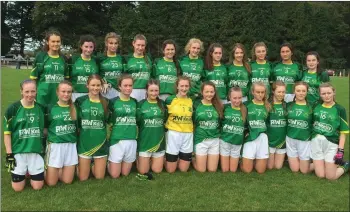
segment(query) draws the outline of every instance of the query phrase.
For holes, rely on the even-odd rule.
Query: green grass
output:
[[[155,176],[155,181],[138,181],[135,176],[135,171],[129,176],[114,180],[108,176],[103,180],[91,179],[85,182],[74,181],[73,185],[64,185],[60,183],[55,187],[46,186],[40,191],[33,191],[28,185],[22,193],[15,193],[12,189],[10,183],[10,175],[2,168],[1,186],[2,198],[1,210],[6,211],[32,210],[37,211],[77,211],[118,211],[133,210],[152,211],[179,210],[231,211],[236,210],[253,211],[328,211],[332,210],[341,211],[349,211],[349,173],[334,182],[323,179],[319,179],[313,174],[304,175],[299,173],[292,173],[286,165],[282,170],[267,171],[263,176],[256,173],[244,174],[240,170],[237,174],[227,173],[198,173],[192,170],[187,173],[181,173],[169,174],[164,172]],[[19,99],[19,82],[28,77],[30,71],[26,70],[17,71],[13,69],[3,68],[1,72],[2,98],[1,108],[2,115],[9,104]],[[332,82],[337,88],[337,101],[344,106],[349,114],[349,83],[348,78],[331,78]],[[347,142],[345,159],[349,158],[349,146]],[[3,153],[1,167],[5,166]],[[4,149],[2,144],[2,154]]]

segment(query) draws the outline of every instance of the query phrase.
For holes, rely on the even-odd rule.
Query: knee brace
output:
[[[31,180],[36,181],[43,181],[44,179],[44,172],[34,175],[29,176],[31,177]]]
[[[179,155],[174,155],[167,153],[166,154],[166,161],[169,162],[177,162],[178,158]]]
[[[191,162],[190,161],[192,160],[192,153],[184,153],[180,152],[179,154],[179,158],[182,160]]]

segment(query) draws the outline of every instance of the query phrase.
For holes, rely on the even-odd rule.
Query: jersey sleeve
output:
[[[298,67],[298,71],[297,74],[295,82],[296,81],[301,81],[303,77],[303,70],[302,65],[301,65],[298,63],[296,63]]]
[[[337,109],[339,113],[340,119],[340,124],[339,129],[340,133],[347,134],[349,134],[349,126],[347,122],[346,112],[344,108],[338,105]]]
[[[14,111],[13,105],[11,105],[6,111],[3,118],[3,128],[4,134],[11,134],[12,130],[11,126],[11,122],[14,114],[13,110]]]
[[[156,59],[153,64],[152,67],[151,74],[151,78],[156,79],[157,69],[157,64],[159,60],[160,59]]]
[[[324,83],[325,82],[330,82],[330,79],[328,73],[326,71],[322,71],[320,78],[320,81]]]
[[[69,73],[68,60],[66,56],[65,55],[61,55],[64,65],[64,77],[65,79],[69,79],[70,78]]]
[[[36,56],[34,61],[33,64],[33,68],[30,74],[30,79],[37,80],[39,80],[40,75],[43,71],[44,67],[44,62],[45,52],[39,52]]]

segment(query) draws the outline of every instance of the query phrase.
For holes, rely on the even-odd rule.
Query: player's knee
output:
[[[39,182],[32,183],[31,185],[34,190],[41,190],[43,188],[44,182],[43,180],[41,183]]]
[[[15,192],[20,192],[24,190],[25,184],[23,185],[16,185],[12,184],[12,187]]]
[[[191,162],[192,158],[192,153],[186,153],[180,152],[179,155],[179,159],[186,161]]]
[[[155,167],[151,169],[153,170],[152,171],[155,173],[157,173],[157,174],[162,172],[163,168],[164,167]]]
[[[57,183],[57,179],[56,181],[54,180],[46,180],[46,184],[49,186],[55,186]]]
[[[243,165],[242,164],[241,169],[244,173],[251,173],[253,169],[253,167],[248,167]]]
[[[325,178],[325,174],[323,173],[316,173],[316,176],[319,178]]]

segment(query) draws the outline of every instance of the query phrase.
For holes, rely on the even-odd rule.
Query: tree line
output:
[[[13,47],[23,53],[27,38],[42,42],[45,32],[48,28],[53,27],[62,32],[63,44],[77,49],[79,37],[84,34],[93,34],[97,41],[97,51],[103,51],[105,34],[111,31],[116,32],[122,36],[121,54],[125,54],[131,51],[131,43],[134,36],[140,32],[147,37],[147,50],[152,56],[157,57],[162,55],[161,44],[165,39],[173,39],[178,43],[177,53],[182,56],[185,44],[192,37],[200,38],[204,43],[206,49],[213,41],[222,44],[225,50],[223,59],[227,61],[231,49],[234,43],[239,42],[245,45],[249,55],[254,42],[264,41],[268,47],[268,59],[272,61],[279,60],[279,48],[282,43],[289,42],[294,46],[294,59],[304,65],[305,54],[312,50],[319,52],[323,60],[323,66],[328,68],[341,69],[350,67],[350,2],[344,2],[142,2],[121,2],[117,1],[103,2],[17,2],[1,1],[2,26],[1,37],[2,56]]]

